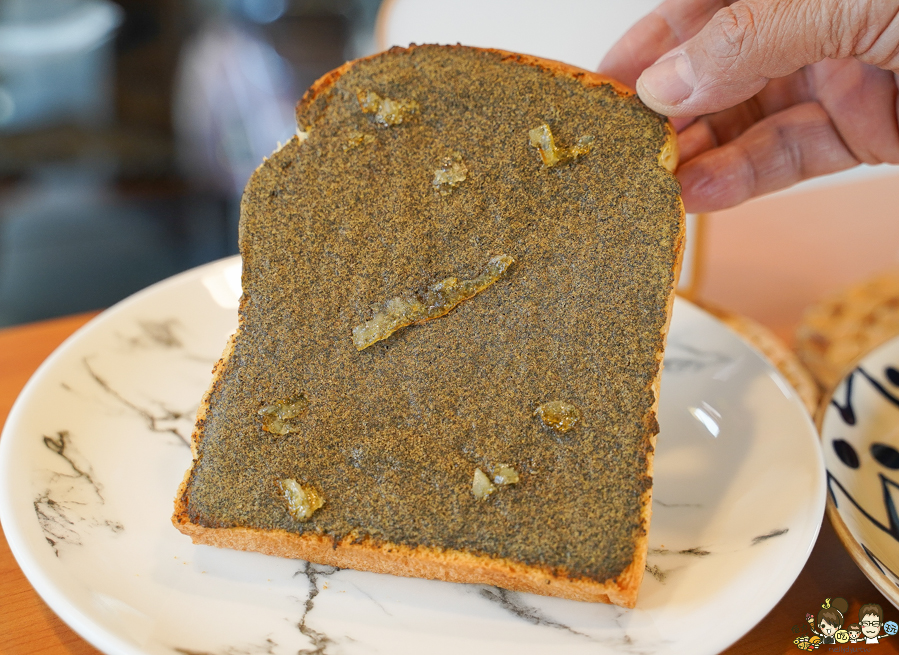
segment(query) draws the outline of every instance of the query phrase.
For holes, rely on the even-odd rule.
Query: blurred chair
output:
[[[238,199],[250,175],[263,160],[296,132],[294,108],[308,84],[350,57],[367,53],[356,51],[369,43],[377,0],[205,0],[206,5],[215,7],[182,50],[175,85],[173,115],[182,170],[197,187]]]
[[[201,28],[183,50],[176,79],[173,119],[178,141],[179,160],[185,173],[196,185],[232,198],[238,198],[252,172],[279,144],[288,140],[295,132],[294,106],[298,96],[290,66],[253,25],[217,17]]]

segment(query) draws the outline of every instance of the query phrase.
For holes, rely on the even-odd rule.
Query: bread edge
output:
[[[411,44],[407,47],[395,46],[385,51],[347,62],[341,66],[327,73],[313,83],[298,102],[296,109],[297,119],[302,110],[329,88],[349,69],[361,62],[373,60],[390,53],[408,51],[424,47],[438,47],[446,49],[464,49],[496,54],[504,61],[511,61],[544,69],[554,73],[572,77],[588,87],[611,85],[621,96],[636,96],[635,90],[613,78],[569,64],[555,60],[498,49],[456,45],[442,45],[438,46]],[[676,170],[679,159],[679,147],[676,132],[669,120],[665,122],[666,138],[660,149],[658,162],[672,174]],[[309,126],[298,125],[298,130],[307,131]]]
[[[583,601],[609,603],[628,608],[634,608],[646,566],[648,535],[652,512],[652,484],[644,493],[641,519],[643,534],[637,538],[636,557],[616,578],[601,582],[586,578],[572,578],[542,567],[466,552],[424,546],[412,547],[349,536],[339,541],[321,534],[297,534],[278,529],[265,531],[249,528],[207,528],[190,522],[187,504],[187,487],[198,456],[199,444],[210,398],[220,382],[220,375],[233,352],[235,340],[242,327],[243,315],[241,311],[238,328],[230,337],[220,360],[213,368],[213,378],[201,401],[191,439],[192,465],[186,472],[177,492],[172,524],[195,543],[297,559],[338,567],[452,582],[489,584],[506,589]],[[496,49],[469,48],[500,55],[503,61],[510,60],[574,78],[586,86],[611,85],[621,96],[635,96],[634,90],[611,78],[558,61]],[[661,331],[662,347],[656,355],[658,370],[650,388],[654,399],[650,414],[657,420],[664,352],[671,321],[675,293],[684,255],[686,237],[685,210],[681,200],[675,264],[666,307],[666,322]],[[370,60],[391,52],[412,50],[421,46],[411,45],[407,48],[400,47],[348,62],[324,75],[311,85],[297,105],[297,114],[334,84],[345,72],[361,61]],[[672,174],[676,170],[679,152],[676,133],[670,122],[665,122],[666,138],[660,147],[658,163]],[[652,479],[654,472],[653,459],[658,433],[650,435],[647,456],[647,475]],[[308,132],[310,127],[298,124],[298,132]],[[439,46],[452,49],[464,46]]]

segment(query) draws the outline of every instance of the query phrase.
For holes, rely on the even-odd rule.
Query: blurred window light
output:
[[[274,22],[284,14],[287,6],[286,0],[239,0],[239,12],[248,19],[259,24],[266,24]]]
[[[68,56],[78,52],[91,49],[110,38],[123,19],[124,12],[118,5],[104,1],[92,0],[75,3],[65,3],[69,10],[50,18],[28,20],[0,21],[0,59],[7,60],[54,56]]]
[[[80,0],[65,2],[39,2],[29,11],[13,2],[19,10],[0,13],[0,78],[5,99],[0,99],[0,128],[5,132],[30,129],[60,123],[99,125],[110,120],[114,112],[113,98],[114,54],[112,39],[124,16],[122,8],[107,0]]]

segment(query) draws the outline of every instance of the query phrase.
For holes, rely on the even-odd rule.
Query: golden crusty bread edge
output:
[[[298,534],[281,530],[261,530],[249,528],[209,528],[190,523],[187,504],[187,487],[193,466],[186,473],[177,493],[172,521],[176,528],[198,544],[257,552],[282,557],[301,559],[337,567],[455,582],[489,584],[507,589],[583,601],[610,603],[629,608],[634,607],[646,565],[648,532],[651,516],[652,486],[644,492],[641,521],[645,531],[638,538],[635,558],[617,578],[601,582],[585,578],[570,577],[547,568],[531,566],[505,559],[433,547],[412,547],[349,536],[340,541],[318,534]],[[500,55],[503,60],[535,66],[554,73],[568,76],[589,87],[609,84],[622,96],[632,96],[635,92],[616,80],[557,61],[495,49],[474,48]],[[220,381],[219,377],[232,353],[237,333],[230,337],[221,359],[213,369],[213,379],[200,404],[191,442],[191,450],[195,461],[210,398]],[[684,209],[681,203],[673,282],[668,297],[666,322],[662,330],[663,343],[669,331],[676,286],[684,251],[685,236]],[[334,84],[341,75],[361,60],[353,60],[324,75],[309,88],[298,104],[298,109],[308,104]],[[678,162],[678,147],[676,133],[670,123],[666,123],[666,139],[659,151],[659,164],[673,174]],[[661,348],[656,354],[658,372],[651,385],[654,401],[651,414],[657,415],[663,355]],[[653,476],[653,452],[656,445],[656,435],[649,438],[647,475]],[[298,130],[306,130],[309,126],[299,125]],[[384,53],[379,53],[365,59],[376,58]],[[403,51],[408,49],[394,48],[390,51]]]

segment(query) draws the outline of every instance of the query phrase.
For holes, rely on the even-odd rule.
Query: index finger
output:
[[[666,0],[631,27],[609,51],[600,63],[598,71],[615,79],[633,88],[640,74],[667,52],[696,35],[718,10],[730,4],[734,0]]]

